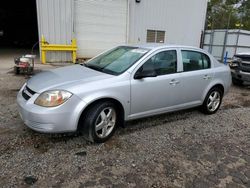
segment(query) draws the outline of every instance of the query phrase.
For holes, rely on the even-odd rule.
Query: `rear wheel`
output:
[[[118,122],[119,115],[117,109],[117,108],[112,102],[106,101],[108,102],[103,102],[97,103],[90,107],[90,108],[85,115],[83,120],[83,124],[81,125],[80,130],[87,140],[94,142],[100,143],[104,142],[110,138],[114,133],[116,129]]]
[[[243,81],[235,78],[232,78],[232,81],[234,85],[243,85]]]
[[[220,88],[214,87],[216,88],[212,88],[208,93],[203,103],[202,108],[202,112],[206,114],[212,114],[216,113],[220,106],[222,101],[223,93]]]

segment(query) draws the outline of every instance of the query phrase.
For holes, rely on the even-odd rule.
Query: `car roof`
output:
[[[150,50],[158,50],[168,48],[184,48],[191,49],[195,50],[204,51],[203,49],[192,46],[179,45],[167,44],[151,43],[147,43],[149,44],[141,44],[129,45],[125,45],[123,46],[128,46],[133,47],[142,48]]]
[[[147,43],[149,44],[142,44],[130,45],[126,45],[128,46],[141,48],[145,48],[151,50],[166,48],[186,48],[198,50],[202,50],[201,49],[196,47],[190,46],[181,45],[167,44],[151,43]]]

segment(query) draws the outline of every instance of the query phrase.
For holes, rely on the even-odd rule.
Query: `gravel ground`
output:
[[[112,139],[103,144],[92,144],[85,141],[82,137],[75,135],[48,135],[36,133],[25,127],[18,114],[16,106],[16,93],[27,78],[23,76],[15,76],[4,66],[0,67],[0,187],[25,187],[29,186],[40,187],[167,187],[188,187],[192,188],[221,187],[250,187],[250,87],[232,87],[230,92],[224,99],[221,109],[214,115],[207,116],[194,109],[168,114],[127,123],[126,128],[120,128]]]

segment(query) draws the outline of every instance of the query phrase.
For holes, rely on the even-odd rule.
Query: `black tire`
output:
[[[20,68],[15,66],[14,69],[14,71],[16,75],[20,74]]]
[[[235,78],[232,78],[232,83],[235,85],[239,85],[239,86],[243,85],[243,81]]]
[[[111,137],[112,137],[117,127],[118,127],[120,115],[119,114],[116,105],[111,102],[107,101],[105,102],[99,102],[91,106],[83,116],[83,117],[80,123],[79,128],[80,134],[81,132],[85,139],[91,142],[102,143],[106,141]],[[110,109],[113,109],[116,116],[113,128],[109,134],[103,137],[100,137],[99,133],[96,130],[96,124],[99,120],[101,115],[101,112],[105,112],[103,111],[108,110]]]
[[[222,103],[223,93],[221,89],[217,87],[215,87],[211,89],[206,96],[206,97],[201,107],[201,111],[205,114],[213,114],[217,112],[220,107],[221,103]],[[219,98],[215,100],[219,103],[213,107],[215,108],[212,107],[212,110],[211,107],[209,107],[209,103],[210,105],[212,101],[211,101],[210,97],[212,94],[212,97],[214,93],[217,93],[219,96]]]
[[[28,67],[27,74],[30,75],[33,73],[33,67]]]

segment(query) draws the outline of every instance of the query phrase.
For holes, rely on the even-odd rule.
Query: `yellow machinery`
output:
[[[43,35],[42,38],[41,45],[41,49],[42,63],[45,64],[46,62],[46,52],[49,51],[71,51],[72,53],[72,62],[75,63],[76,63],[76,54],[77,48],[76,39],[72,39],[72,41],[71,45],[55,44],[49,44],[45,39]]]

